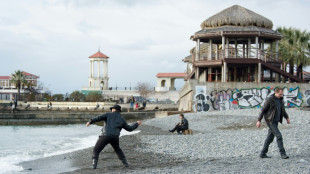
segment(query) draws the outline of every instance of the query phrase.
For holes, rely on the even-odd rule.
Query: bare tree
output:
[[[152,92],[151,85],[149,83],[145,82],[138,82],[137,85],[137,87],[141,97],[146,98],[147,98],[148,95]]]

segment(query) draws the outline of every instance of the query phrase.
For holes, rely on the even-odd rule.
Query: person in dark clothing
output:
[[[131,125],[128,125],[124,118],[120,115],[121,110],[121,106],[117,105],[115,105],[109,109],[113,112],[103,114],[89,120],[86,124],[87,128],[90,124],[92,124],[99,121],[104,121],[105,123],[105,130],[99,137],[95,146],[93,150],[93,156],[92,154],[93,163],[92,163],[94,170],[95,168],[96,170],[100,151],[101,152],[107,144],[111,144],[119,159],[121,160],[125,167],[128,167],[128,164],[124,154],[122,150],[119,146],[119,139],[120,133],[123,128],[128,131],[132,131],[138,127],[141,123],[141,121],[137,121],[137,122]]]
[[[261,125],[261,121],[264,116],[264,118],[269,128],[268,133],[268,134],[266,139],[262,150],[260,154],[261,159],[262,158],[270,158],[270,157],[266,155],[268,151],[269,146],[273,141],[276,135],[278,147],[281,155],[281,158],[286,159],[290,158],[286,154],[285,147],[284,149],[282,135],[279,129],[278,130],[278,125],[279,121],[282,125],[283,116],[287,121],[287,124],[290,124],[290,120],[288,115],[285,110],[284,106],[283,97],[283,89],[281,88],[276,88],[275,90],[275,94],[272,95],[268,98],[267,98],[265,103],[258,118],[258,121],[256,125],[258,129]]]
[[[179,117],[181,121],[181,122],[177,124],[174,128],[175,129],[169,130],[169,131],[173,133],[175,131],[177,131],[178,134],[182,134],[180,131],[188,129],[188,125],[189,125],[187,120],[182,113],[181,115],[180,113]]]

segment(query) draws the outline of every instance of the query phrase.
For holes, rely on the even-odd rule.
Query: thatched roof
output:
[[[192,63],[192,55],[190,55],[186,57],[181,61],[186,62]]]
[[[272,29],[273,25],[272,21],[252,11],[238,5],[234,5],[234,6],[228,8],[210,17],[203,22],[202,21],[201,27],[202,29],[207,28],[211,28],[225,26],[255,26],[263,28]]]

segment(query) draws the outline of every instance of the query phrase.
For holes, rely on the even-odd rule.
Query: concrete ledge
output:
[[[104,113],[105,112],[99,111],[91,111],[87,112],[75,111],[21,111],[11,114],[10,112],[4,113],[0,113],[0,125],[48,125],[69,124],[74,124],[85,123],[91,118],[95,117]],[[155,111],[146,111],[144,112],[122,112],[122,116],[128,121],[134,121],[146,119],[155,117]]]

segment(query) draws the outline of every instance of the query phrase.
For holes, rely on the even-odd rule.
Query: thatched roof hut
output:
[[[254,26],[263,28],[272,29],[273,25],[272,21],[252,11],[238,5],[234,5],[234,6],[228,8],[210,17],[204,21],[202,22],[201,27],[202,29],[207,28],[211,28],[223,26]]]
[[[203,42],[208,42],[212,37],[213,43],[222,43],[221,36],[244,38],[250,37],[254,43],[253,37],[254,38],[258,36],[268,42],[270,42],[274,39],[281,39],[281,34],[273,30],[272,29],[273,25],[272,21],[252,11],[238,5],[234,5],[210,17],[201,23],[201,30],[197,32],[190,38],[195,41],[198,39]]]

